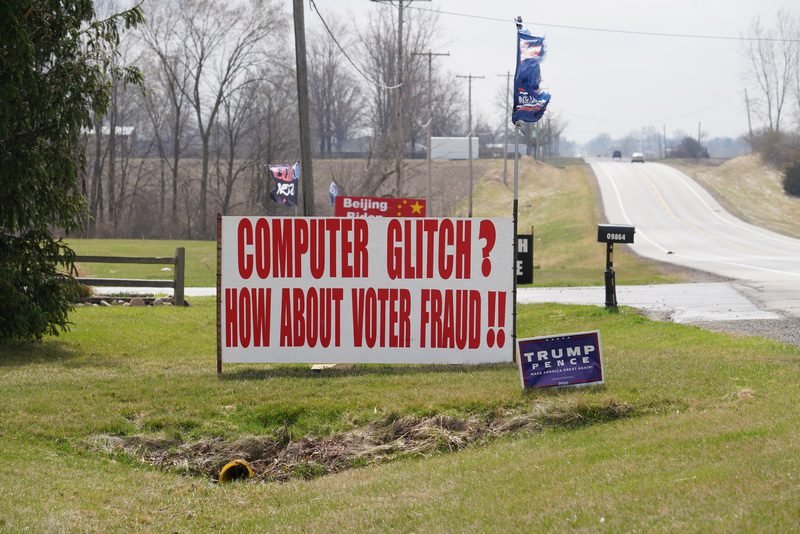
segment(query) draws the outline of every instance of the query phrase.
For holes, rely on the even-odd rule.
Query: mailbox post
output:
[[[613,266],[613,251],[614,243],[632,244],[634,241],[635,227],[630,225],[623,225],[601,224],[598,227],[598,242],[606,243],[606,257],[605,284],[605,307],[617,307],[615,276],[615,272]]]

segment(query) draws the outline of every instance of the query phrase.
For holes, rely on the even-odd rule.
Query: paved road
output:
[[[800,316],[800,240],[784,236],[744,222],[730,214],[706,191],[688,176],[668,166],[657,163],[633,164],[625,161],[591,160],[591,165],[597,178],[607,219],[611,223],[636,225],[636,243],[630,247],[643,256],[716,274],[734,281],[734,287],[763,308],[794,316]]]

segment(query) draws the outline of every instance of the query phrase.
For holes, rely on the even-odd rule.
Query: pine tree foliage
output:
[[[102,20],[96,20],[92,0],[3,0],[0,4],[0,339],[37,339],[46,334],[57,334],[68,327],[68,315],[76,285],[72,279],[74,253],[64,242],[53,237],[53,230],[68,232],[80,229],[86,218],[86,206],[80,191],[80,181],[85,162],[81,137],[90,126],[91,112],[103,113],[108,106],[110,71],[131,83],[141,82],[138,70],[117,67],[114,61],[121,31],[143,22],[143,14],[139,6]]]

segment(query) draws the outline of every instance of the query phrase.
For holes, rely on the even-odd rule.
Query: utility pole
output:
[[[698,130],[697,134],[698,150],[696,157],[699,161],[702,155],[701,136],[701,121],[698,121]]]
[[[473,160],[471,139],[472,135],[472,124],[471,101],[471,95],[472,79],[482,79],[486,76],[474,76],[470,74],[468,75],[457,75],[456,78],[463,78],[468,80],[468,143],[469,165],[469,194],[468,217],[472,218],[473,214]]]
[[[398,23],[397,46],[396,64],[397,72],[397,84],[396,119],[396,160],[395,164],[396,180],[396,184],[395,193],[397,197],[401,197],[402,172],[402,168],[404,148],[404,139],[403,116],[402,108],[404,91],[403,70],[403,17],[404,7],[406,3],[410,3],[414,0],[371,0],[374,2],[386,2],[393,3],[397,1],[398,5]]]
[[[428,56],[428,111],[427,134],[427,166],[428,176],[426,200],[426,216],[430,217],[433,216],[433,212],[431,200],[432,178],[432,168],[431,147],[432,143],[431,139],[432,135],[432,94],[433,90],[432,81],[432,56],[450,56],[449,52],[443,53],[434,53],[430,50],[424,53],[414,52],[410,55]]]
[[[668,151],[667,141],[666,130],[666,126],[664,123],[663,126],[664,148],[664,157],[666,160]]]
[[[397,71],[398,75],[398,88],[396,110],[396,123],[397,141],[395,171],[396,169],[396,197],[401,198],[402,174],[402,169],[404,149],[404,142],[403,119],[402,109],[404,89],[403,84],[403,20],[404,0],[399,0],[398,17]]]
[[[751,149],[751,155],[753,151],[753,135],[751,119],[750,108],[749,100],[746,88],[744,91],[748,122],[749,138]]]
[[[301,176],[303,182],[297,182],[302,192],[303,216],[314,216],[314,188],[311,151],[309,111],[308,82],[304,23],[304,0],[293,0],[293,10],[296,56],[298,107],[300,142]]]
[[[505,97],[506,104],[505,115],[507,119],[505,122],[505,128],[503,148],[504,156],[504,166],[503,181],[504,185],[507,185],[507,175],[508,159],[507,155],[508,137],[508,126],[509,122],[508,117],[510,117],[509,111],[510,91],[510,84],[511,74],[508,70],[506,74],[499,74],[496,76],[502,76],[506,77],[507,84],[506,87],[506,99]]]

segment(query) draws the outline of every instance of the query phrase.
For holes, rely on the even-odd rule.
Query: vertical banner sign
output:
[[[223,362],[353,363],[473,363],[509,361],[511,345],[511,284],[512,248],[500,244],[512,242],[512,222],[508,219],[354,217],[350,218],[302,218],[222,216],[221,244],[220,321],[221,357]]]
[[[331,205],[334,205],[337,197],[343,195],[343,190],[334,179],[329,186],[329,200]]]
[[[417,198],[360,197],[356,196],[338,196],[335,200],[335,217],[370,217],[374,216],[387,217],[424,217],[426,213],[426,200]]]
[[[270,175],[273,180],[274,188],[270,195],[274,202],[288,206],[296,206],[298,197],[298,183],[300,175],[300,170],[299,161],[293,165],[268,165]]]
[[[534,243],[532,234],[517,234],[516,264],[515,264],[517,284],[529,284],[533,283],[533,275],[534,271],[533,258],[534,257],[533,250]]]
[[[520,372],[523,388],[535,388],[580,385],[603,384],[602,362],[599,331],[588,332],[565,334],[554,336],[519,339],[518,346]]]
[[[528,30],[518,25],[517,46],[517,58],[514,82],[514,95],[512,115],[512,123],[516,124],[519,121],[534,123],[540,120],[545,112],[551,97],[549,93],[540,90],[541,76],[541,69],[540,65],[545,55],[544,38],[531,35]]]

